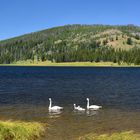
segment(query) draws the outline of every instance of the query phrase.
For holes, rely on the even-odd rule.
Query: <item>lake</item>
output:
[[[140,133],[140,68],[132,68],[92,67],[8,67],[2,66],[4,67],[0,67],[0,119],[3,120],[11,119],[15,120],[36,121],[45,123],[49,123],[49,128],[47,132],[46,136],[48,140],[73,140],[83,135],[93,132],[102,134],[103,133],[108,133],[132,130],[136,132]],[[98,111],[94,111],[76,112],[73,111],[73,104],[75,103],[85,108],[86,108],[86,100],[87,96],[90,100],[90,104],[96,104],[104,107]],[[54,105],[64,106],[64,111],[59,114],[52,114],[48,113],[49,100],[47,99],[51,96]]]

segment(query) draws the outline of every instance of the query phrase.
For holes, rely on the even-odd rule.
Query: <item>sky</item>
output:
[[[2,40],[29,33],[57,26],[60,26],[68,24],[102,24],[119,25],[134,24],[140,26],[140,12],[139,8],[140,4],[140,0],[0,0],[0,40]]]

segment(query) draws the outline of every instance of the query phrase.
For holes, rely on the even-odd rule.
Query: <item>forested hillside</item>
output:
[[[25,61],[29,59],[35,61],[33,60],[44,61],[49,60],[53,62],[73,62],[80,61],[78,62],[87,61],[93,61],[97,62],[101,61],[105,62],[109,61],[114,62],[119,64],[125,62],[129,64],[132,63],[136,64],[140,64],[140,27],[132,25],[122,26],[98,25],[65,25],[67,26],[58,27],[45,30],[29,34],[14,38],[2,41],[0,41],[0,64],[7,64],[15,62],[21,60],[25,60]]]

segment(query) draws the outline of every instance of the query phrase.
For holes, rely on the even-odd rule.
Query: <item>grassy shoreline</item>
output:
[[[30,60],[26,60],[28,61],[18,61],[14,63],[8,64],[0,64],[0,66],[57,66],[55,67],[60,66],[60,67],[62,66],[66,66],[70,67],[68,66],[75,67],[140,67],[140,65],[129,64],[129,65],[126,63],[122,63],[119,65],[118,63],[108,62],[63,62],[59,63],[47,61],[42,62],[40,61],[34,61],[34,62]]]
[[[40,139],[40,137],[44,134],[45,130],[43,124],[36,122],[30,122],[14,121],[0,121],[0,140],[36,140]]]
[[[0,140],[36,140],[43,139],[40,137],[45,136],[45,125],[41,123],[36,122],[32,122],[14,121],[0,121]],[[132,131],[126,131],[110,133],[100,134],[93,133],[87,134],[83,136],[78,136],[80,137],[76,139],[79,140],[140,140],[140,134],[135,132],[131,130]],[[46,137],[45,137],[43,138],[48,138]]]
[[[116,133],[110,134],[106,134],[98,135],[93,133],[80,137],[79,136],[79,140],[140,140],[140,134],[136,134],[132,131],[127,131],[125,132]]]

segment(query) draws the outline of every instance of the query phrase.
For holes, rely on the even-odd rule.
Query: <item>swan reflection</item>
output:
[[[73,112],[79,115],[81,115],[85,114],[85,110],[80,110],[82,111],[76,110],[73,111]]]
[[[51,111],[48,112],[50,118],[54,118],[55,116],[55,118],[60,117],[60,116],[62,113],[62,111],[58,110],[54,112],[53,110],[53,112]]]
[[[86,110],[87,117],[88,116],[95,116],[98,112],[99,111],[91,110]]]

